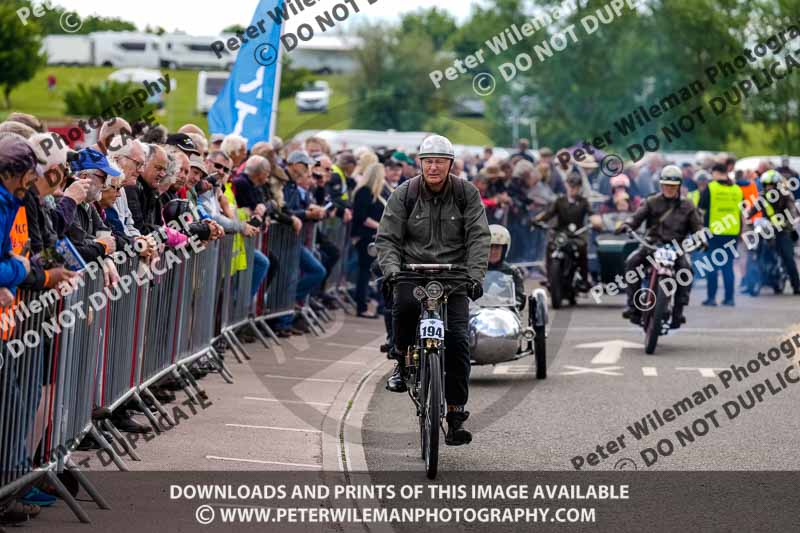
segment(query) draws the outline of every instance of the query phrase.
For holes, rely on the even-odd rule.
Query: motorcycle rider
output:
[[[488,269],[490,271],[497,271],[512,277],[514,282],[516,300],[518,311],[524,309],[526,299],[524,289],[524,276],[520,268],[513,266],[505,260],[510,249],[511,239],[510,232],[502,225],[494,224],[489,226],[491,236]]]
[[[599,216],[593,214],[591,206],[586,198],[581,193],[583,186],[583,180],[581,174],[573,173],[566,178],[567,190],[566,195],[561,195],[542,212],[533,219],[534,224],[545,222],[556,217],[556,223],[554,229],[558,231],[567,231],[570,225],[574,225],[577,229],[583,227],[588,216],[592,225],[598,229],[602,228],[602,222]],[[573,239],[578,248],[579,258],[579,271],[581,279],[576,286],[579,291],[585,292],[590,289],[588,273],[588,237],[586,233]],[[555,251],[555,244],[552,238],[548,241],[546,254],[548,258]],[[549,263],[546,267],[549,269]]]
[[[646,240],[657,243],[668,243],[674,239],[681,243],[689,234],[699,234],[703,229],[703,220],[700,213],[689,199],[680,198],[680,188],[682,181],[682,170],[674,165],[668,165],[662,169],[659,179],[661,192],[648,197],[639,209],[616,230],[617,234],[635,230],[645,221],[647,226]],[[682,313],[683,309],[689,302],[689,287],[681,283],[676,288],[674,308],[671,327],[678,328],[685,320]],[[634,304],[634,295],[641,284],[629,282],[626,288],[627,296],[627,305],[621,316],[638,325],[641,321],[641,311]],[[653,251],[649,248],[640,245],[639,249],[630,254],[626,261],[625,270],[636,272]],[[676,269],[690,268],[685,254],[679,253],[676,262]]]
[[[447,138],[434,134],[423,140],[418,154],[423,173],[403,183],[391,194],[380,223],[376,238],[379,265],[385,277],[384,282],[387,292],[392,289],[393,303],[394,355],[398,362],[387,384],[387,389],[393,392],[406,392],[404,355],[414,343],[420,310],[419,303],[414,297],[412,284],[394,285],[402,264],[458,264],[466,266],[471,284],[450,294],[447,306],[447,329],[445,333],[445,390],[448,428],[445,441],[448,445],[469,444],[473,436],[462,426],[469,414],[465,409],[468,398],[470,363],[468,336],[468,297],[473,300],[480,298],[489,255],[490,233],[484,207],[478,190],[469,182],[450,174],[455,158],[453,146]]]
[[[763,189],[760,197],[751,208],[747,216],[751,217],[757,213],[762,213],[770,222],[774,228],[775,238],[775,249],[784,265],[795,295],[800,294],[800,278],[794,258],[794,243],[797,239],[797,234],[788,220],[791,216],[797,218],[798,214],[794,201],[793,195],[780,187],[783,181],[783,176],[775,170],[769,170],[760,176],[761,185]],[[776,193],[768,193],[774,189]]]

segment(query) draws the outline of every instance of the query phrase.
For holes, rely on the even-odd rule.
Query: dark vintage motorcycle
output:
[[[421,456],[425,462],[426,474],[429,479],[435,479],[438,469],[440,429],[444,431],[443,422],[446,411],[446,403],[444,393],[444,359],[445,355],[444,336],[447,329],[447,306],[449,294],[473,282],[463,266],[448,264],[410,264],[404,266],[402,271],[394,276],[395,285],[414,284],[413,294],[420,306],[420,316],[416,331],[416,341],[404,356],[407,373],[407,387],[419,420]]]
[[[547,275],[548,287],[551,298],[551,304],[554,309],[561,308],[563,300],[568,300],[571,305],[575,305],[578,292],[578,284],[580,280],[579,265],[579,250],[575,240],[591,228],[590,224],[578,229],[575,224],[570,224],[565,230],[555,230],[552,238],[553,249],[547,258]],[[550,229],[547,225],[535,222],[532,226],[544,229]],[[585,280],[588,285],[590,280]]]
[[[669,244],[661,244],[655,245],[642,238],[634,230],[627,233],[634,237],[644,246],[652,251],[652,262],[648,260],[642,285],[634,295],[634,305],[642,312],[641,325],[645,334],[645,351],[648,355],[654,353],[659,337],[668,334],[671,328],[672,318],[675,304],[674,299],[674,289],[677,285],[675,278],[676,270],[675,266],[679,253]],[[665,285],[673,290],[665,291]]]
[[[783,294],[788,280],[788,275],[778,254],[775,249],[774,231],[768,220],[762,218],[755,221],[755,231],[759,237],[758,245],[755,252],[759,274],[756,278],[750,292],[751,296],[758,296],[764,286],[772,288],[775,294]]]

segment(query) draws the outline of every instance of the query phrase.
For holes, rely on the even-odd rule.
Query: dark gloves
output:
[[[473,302],[481,298],[483,294],[483,288],[482,284],[479,280],[473,279],[471,283],[467,288],[468,296]]]
[[[390,301],[393,295],[393,291],[396,279],[397,272],[392,272],[383,278],[381,286],[381,291],[385,301]]]

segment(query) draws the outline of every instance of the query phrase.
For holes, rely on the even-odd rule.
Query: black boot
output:
[[[641,321],[641,312],[634,306],[626,306],[622,313],[622,318],[630,320],[630,322],[636,325],[639,325]]]
[[[682,324],[686,323],[686,319],[683,313],[683,305],[677,305],[673,311],[673,313],[671,325],[671,329],[679,329]]]
[[[392,392],[399,393],[407,392],[406,379],[406,371],[404,366],[399,363],[396,363],[394,371],[387,381],[386,389]]]
[[[446,416],[446,420],[448,424],[448,429],[445,438],[445,444],[452,446],[456,446],[469,444],[472,440],[472,434],[462,426],[469,416],[469,411],[455,411],[453,412],[448,412]]]

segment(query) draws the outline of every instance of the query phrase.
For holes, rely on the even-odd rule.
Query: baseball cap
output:
[[[183,133],[175,133],[167,136],[166,144],[176,146],[187,155],[192,154],[200,155],[200,153],[197,149],[194,143],[188,135]]]
[[[210,137],[210,144],[216,143],[217,142],[221,142],[224,140],[225,136],[224,134],[216,133],[217,134],[212,134]]]
[[[98,151],[91,148],[86,148],[77,152],[77,157],[69,162],[73,172],[77,172],[94,169],[100,170],[108,175],[116,177],[121,175],[119,171],[111,167],[105,155]]]
[[[385,161],[384,166],[389,167],[397,168],[402,167],[402,163],[398,160],[393,158],[389,158]]]
[[[410,165],[414,165],[415,163],[405,152],[399,151],[395,151],[392,158],[402,163],[405,163]]]
[[[302,163],[311,166],[315,164],[315,162],[305,151],[298,150],[291,152],[286,163],[291,164]]]
[[[0,137],[0,172],[5,173],[5,172],[24,173],[30,170],[36,170],[39,175],[43,173],[42,164],[46,163],[39,159],[32,145],[23,137],[19,135],[9,133]]]

